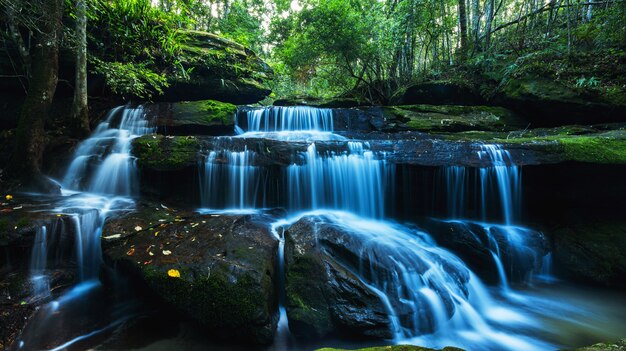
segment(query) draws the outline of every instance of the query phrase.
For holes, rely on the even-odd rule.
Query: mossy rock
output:
[[[234,133],[234,125],[237,106],[232,104],[213,100],[203,100],[199,101],[189,101],[173,103],[162,103],[148,104],[143,107],[147,109],[149,115],[153,116],[153,122],[159,134],[176,135],[226,135]]]
[[[164,99],[168,101],[181,101],[214,99],[239,104],[249,104],[261,101],[271,93],[265,82],[273,77],[273,70],[253,52],[239,44],[215,34],[199,31],[187,30],[183,32],[186,40],[182,45],[181,65],[189,73],[185,76],[170,76],[169,80],[171,85],[165,92]]]
[[[532,76],[525,76],[520,78],[507,80],[501,87],[493,102],[498,104],[502,104],[525,116],[535,126],[553,126],[577,123],[590,123],[621,122],[626,121],[623,116],[626,115],[626,104],[622,96],[626,91],[622,90],[618,92],[611,89],[611,93],[603,94],[598,94],[582,89],[575,89],[554,79]]]
[[[523,128],[528,124],[505,108],[489,106],[434,105],[405,105],[403,106],[393,106],[384,108],[384,114],[391,120],[396,119],[404,123],[408,130],[427,132],[450,132],[473,131],[492,131],[497,132],[514,130]]]
[[[150,295],[156,295],[168,305],[204,326],[211,334],[221,338],[239,338],[243,341],[264,344],[272,342],[277,325],[276,262],[278,243],[262,220],[248,216],[204,215],[165,209],[155,204],[142,204],[136,212],[108,220],[103,230],[103,250],[106,264],[119,273],[136,279],[145,284]]]
[[[133,140],[132,153],[137,159],[140,167],[152,170],[161,171],[173,171],[195,166],[197,162],[197,156],[200,149],[200,143],[198,139],[192,136],[174,136],[152,135],[146,135]]]

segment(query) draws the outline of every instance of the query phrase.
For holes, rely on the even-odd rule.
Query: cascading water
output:
[[[79,145],[62,183],[65,198],[53,211],[70,216],[74,225],[76,260],[79,284],[42,309],[40,322],[44,326],[51,322],[51,316],[66,308],[71,311],[73,304],[81,305],[85,297],[96,293],[100,286],[98,278],[102,257],[100,242],[102,227],[108,215],[114,212],[131,210],[134,206],[134,201],[127,197],[135,193],[137,186],[137,177],[134,158],[130,155],[132,139],[154,130],[148,126],[144,110],[141,106],[136,108],[121,106],[110,111],[105,121],[98,126],[91,136]],[[45,268],[45,241],[33,251],[33,271]],[[30,349],[36,347],[38,336],[20,341],[20,349]],[[98,333],[108,328],[81,336],[57,348],[62,349]],[[121,319],[114,322],[116,326],[121,323]],[[46,231],[41,230],[43,237]]]
[[[305,161],[302,165],[293,164],[287,168],[288,195],[288,208],[293,211],[298,211],[323,208],[344,210],[368,217],[377,218],[383,218],[385,201],[384,192],[387,180],[392,178],[393,168],[382,160],[377,160],[371,151],[366,151],[364,143],[356,142],[349,142],[349,152],[341,154],[318,155],[315,144],[311,144],[304,156]]]
[[[321,131],[330,132],[334,131],[333,113],[331,109],[325,109],[302,106],[288,107],[274,106],[270,107],[252,110],[245,113],[245,119],[237,119],[236,130],[238,135],[247,132],[265,132],[288,131]]]
[[[44,298],[48,296],[50,292],[49,282],[45,272],[47,265],[47,257],[48,253],[47,248],[48,247],[47,240],[47,234],[48,232],[46,226],[38,228],[35,236],[33,248],[31,255],[30,270],[31,280],[35,298]]]
[[[247,150],[240,152],[235,152],[223,150],[219,152],[211,151],[206,157],[203,167],[201,167],[200,184],[201,203],[204,208],[219,209],[245,209],[254,208],[264,205],[257,202],[258,194],[262,192],[261,171],[252,164],[255,156],[254,152]]]
[[[91,136],[80,144],[64,178],[62,184],[65,189],[86,190],[92,193],[121,195],[130,196],[137,188],[137,178],[134,158],[130,155],[132,139],[152,132],[156,129],[149,127],[143,107],[131,108],[124,105],[111,110],[105,120],[99,124]]]

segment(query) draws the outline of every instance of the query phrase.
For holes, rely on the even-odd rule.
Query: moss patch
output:
[[[194,124],[210,126],[217,125],[226,125],[233,124],[237,107],[233,104],[221,102],[213,100],[203,100],[205,101],[184,102],[172,104],[172,117],[171,124],[175,125]]]
[[[385,114],[388,118],[397,119],[405,123],[410,130],[425,131],[455,132],[472,130],[485,131],[505,131],[517,129],[524,127],[524,122],[519,119],[512,113],[506,109],[500,107],[486,106],[435,105],[406,105],[402,106],[391,106],[384,109]]]
[[[184,137],[180,136],[175,137],[159,135],[147,135],[133,140],[133,155],[137,157],[140,166],[154,170],[165,171],[176,170],[195,165],[197,161],[197,156],[200,146],[198,139],[192,136],[188,136]]]

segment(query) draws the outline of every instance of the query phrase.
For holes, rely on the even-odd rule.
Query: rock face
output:
[[[555,268],[559,274],[575,280],[609,286],[626,288],[626,223],[622,220],[604,220],[588,220],[579,224],[573,220],[571,225],[563,226],[552,231],[554,250],[554,262]]]
[[[185,315],[205,326],[210,333],[220,338],[233,338],[248,342],[266,344],[272,342],[278,320],[276,286],[276,258],[278,242],[258,218],[251,216],[202,215],[187,213],[177,213],[162,208],[158,205],[144,205],[139,211],[107,222],[103,231],[103,250],[106,264],[122,274],[133,277],[143,283],[149,291]]]
[[[198,101],[171,103],[160,103],[144,105],[144,107],[157,128],[157,132],[161,134],[174,135],[231,135],[234,133],[234,120],[237,109],[236,105],[213,100]]]
[[[238,104],[252,104],[264,99],[272,91],[263,83],[267,79],[271,79],[273,72],[271,68],[250,50],[241,45],[214,34],[196,31],[185,31],[188,38],[183,45],[183,57],[181,64],[189,73],[189,78],[175,77],[170,78],[170,86],[165,92],[163,99],[169,101],[181,101],[213,99]]]
[[[492,252],[499,252],[509,280],[515,282],[523,281],[528,278],[532,271],[538,272],[541,267],[541,260],[549,252],[549,246],[545,236],[541,233],[527,228],[508,228],[503,226],[452,220],[447,221],[431,219],[421,223],[436,241],[438,245],[448,249],[457,255],[476,273],[484,280],[493,283],[497,283],[499,278]]]
[[[359,249],[341,241],[350,237],[331,226],[322,225],[313,218],[305,217],[290,227],[285,233],[286,239],[285,255],[286,263],[286,303],[290,330],[295,336],[304,338],[319,337],[335,333],[364,337],[391,338],[390,324],[385,307],[378,296],[365,286],[344,264],[337,255],[340,251],[352,260],[359,254],[352,251]]]
[[[529,77],[510,81],[502,87],[494,99],[494,103],[506,106],[522,114],[535,126],[551,126],[567,124],[586,123],[590,124],[608,122],[623,122],[626,114],[626,102],[622,96],[615,96],[604,95],[596,96],[569,88],[554,80],[540,77]]]

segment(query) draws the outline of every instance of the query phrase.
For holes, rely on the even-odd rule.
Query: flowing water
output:
[[[577,321],[591,318],[587,309],[574,307],[566,301],[554,302],[560,296],[554,290],[532,291],[529,284],[514,286],[508,281],[513,271],[505,263],[502,246],[526,252],[535,250],[526,244],[530,230],[521,226],[521,171],[508,152],[497,145],[481,145],[478,155],[490,164],[484,168],[446,167],[440,171],[448,203],[449,217],[443,220],[481,229],[474,237],[484,236],[499,278],[499,287],[488,288],[457,255],[437,245],[431,234],[412,225],[405,225],[389,219],[387,204],[394,191],[395,167],[370,151],[367,143],[335,134],[332,110],[306,107],[272,107],[247,110],[236,117],[236,138],[247,140],[263,138],[309,143],[306,151],[292,156],[292,164],[271,170],[258,164],[258,155],[251,150],[233,151],[226,146],[218,150],[208,150],[201,159],[199,191],[203,210],[225,213],[251,213],[268,206],[286,208],[288,216],[269,225],[279,242],[278,265],[280,318],[276,341],[270,350],[307,349],[323,345],[321,341],[299,342],[290,337],[285,306],[284,275],[284,229],[305,215],[338,228],[359,245],[359,263],[348,267],[386,306],[394,343],[412,343],[428,347],[458,346],[476,350],[551,350],[567,344],[562,335],[573,335],[583,329]],[[54,344],[53,350],[75,347],[85,340],[111,331],[137,312],[127,304],[113,304],[102,313],[107,317],[98,322],[76,327],[76,334],[61,343],[51,343],[50,338],[34,337],[33,332],[52,323],[52,316],[67,310],[74,314],[104,294],[97,277],[101,261],[100,235],[104,221],[118,212],[132,210],[135,204],[130,195],[137,194],[138,178],[130,148],[133,138],[153,131],[142,108],[119,107],[113,110],[88,139],[81,143],[63,181],[64,188],[73,190],[55,211],[71,215],[74,226],[79,284],[43,308],[38,319],[25,331],[20,345],[24,350]],[[37,234],[31,262],[31,272],[38,294],[47,291],[46,281],[35,280],[46,267],[46,227]],[[551,281],[550,256],[537,251],[532,256],[515,255],[534,268],[525,281],[530,284],[534,272],[538,282]],[[192,333],[150,345],[146,350],[174,349],[204,349],[207,341]],[[347,143],[346,152],[319,152],[320,141]],[[468,203],[478,203],[480,219],[466,219]],[[343,345],[337,341],[327,340],[325,345]]]

